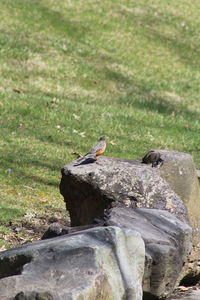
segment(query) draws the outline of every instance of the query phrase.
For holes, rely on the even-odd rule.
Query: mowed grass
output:
[[[34,214],[38,217],[59,214],[63,219],[67,216],[63,200],[59,193],[60,169],[63,165],[76,158],[76,153],[84,154],[102,134],[109,137],[106,155],[132,159],[143,156],[149,149],[170,149],[190,153],[193,157],[197,168],[200,168],[200,95],[199,91],[200,73],[200,21],[199,16],[200,2],[196,0],[189,2],[185,0],[175,1],[148,1],[108,0],[104,1],[92,0],[87,1],[55,0],[0,0],[1,15],[0,24],[0,125],[1,129],[0,148],[1,171],[0,176],[0,228],[1,246],[10,247],[9,241],[4,241],[5,235],[11,234],[10,222],[23,220],[27,214]]]

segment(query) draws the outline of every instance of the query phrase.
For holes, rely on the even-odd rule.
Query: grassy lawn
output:
[[[96,0],[83,1],[61,0],[0,0],[1,15],[0,24],[0,126],[1,130],[0,143],[0,248],[4,249],[36,238],[31,230],[24,231],[16,229],[26,223],[30,224],[40,220],[49,220],[52,216],[63,221],[68,220],[63,200],[59,193],[60,167],[77,157],[75,153],[84,154],[101,135],[107,135],[109,139],[106,155],[133,159],[144,155],[150,149],[171,149],[189,153],[193,156],[196,166],[200,169],[200,95],[199,91],[200,73],[200,21],[199,16],[200,4],[199,0],[189,2],[185,0],[176,1]]]

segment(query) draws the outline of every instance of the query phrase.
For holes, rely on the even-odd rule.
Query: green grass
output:
[[[189,153],[193,156],[196,166],[200,169],[200,102],[199,98],[200,62],[200,21],[199,16],[200,2],[196,0],[189,2],[185,0],[175,1],[121,1],[108,0],[104,1],[92,0],[88,1],[40,0],[1,0],[0,5],[1,14],[0,25],[0,117],[1,136],[0,141],[0,162],[1,166],[0,179],[0,224],[6,233],[8,221],[23,218],[25,214],[34,212],[38,216],[55,214],[59,211],[65,213],[63,200],[59,193],[60,168],[75,158],[74,151],[83,155],[102,134],[109,137],[106,155],[117,157],[132,158],[141,157],[150,149],[171,149]],[[17,89],[21,93],[16,93],[12,89]]]

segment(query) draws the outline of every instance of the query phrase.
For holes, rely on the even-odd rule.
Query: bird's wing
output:
[[[103,143],[101,142],[99,142],[93,146],[89,152],[90,153],[94,154],[99,151],[103,148]]]
[[[73,166],[85,165],[83,164],[89,164],[95,162],[97,160],[95,156],[90,154],[89,154],[85,156],[84,156],[81,161],[77,161],[78,163]]]

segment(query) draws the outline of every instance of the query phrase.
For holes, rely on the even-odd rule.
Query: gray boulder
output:
[[[143,282],[144,299],[150,299],[153,297],[162,298],[170,295],[178,282],[182,273],[183,267],[187,260],[192,247],[192,230],[190,226],[182,222],[167,211],[153,209],[135,208],[113,208],[105,212],[103,218],[97,218],[91,226],[118,226],[121,228],[128,228],[139,232],[145,243],[145,268]],[[64,229],[70,232],[87,229],[87,226],[82,226],[78,227],[67,227]]]
[[[144,269],[145,250],[143,241],[138,233],[129,229],[123,229],[112,227],[100,227],[39,242],[37,242],[12,249],[0,253],[0,300],[49,300],[108,299],[112,299],[119,300],[123,299],[134,300],[142,300],[142,280]]]
[[[197,175],[199,183],[200,183],[200,170],[196,170]]]
[[[199,241],[200,223],[200,187],[198,178],[199,174],[195,167],[192,157],[188,154],[175,151],[159,150],[154,150],[149,152],[146,156],[146,158],[148,157],[147,163],[153,164],[156,156],[163,162],[157,170],[162,178],[168,183],[170,187],[182,200],[186,206],[190,223],[193,228],[193,250],[190,256],[190,262],[191,260],[190,268],[186,268],[186,274],[189,270],[190,275],[190,279],[192,282],[192,277],[194,278],[200,274],[200,245]],[[149,167],[151,168],[151,164]]]
[[[123,208],[113,208],[107,216],[107,220],[103,221],[105,226],[119,226],[122,228],[126,228],[133,229],[139,232],[145,243],[146,259],[143,283],[144,299],[147,299],[151,296],[155,296],[161,298],[169,296],[173,291],[179,279],[183,267],[186,262],[192,247],[192,231],[191,227],[177,219],[177,218],[168,212],[162,210],[138,208],[139,209]]]
[[[161,209],[169,211],[182,221],[188,221],[187,211],[180,197],[172,190],[170,186],[160,175],[159,168],[152,168],[138,160],[135,161],[122,159],[117,159],[106,157],[99,157],[97,161],[93,163],[84,165],[77,165],[76,161],[65,166],[62,170],[62,177],[60,185],[60,191],[63,196],[70,215],[72,226],[86,225],[92,223],[95,217],[104,215],[104,209],[115,207],[141,207]]]
[[[181,198],[182,194],[178,195],[179,188],[175,189],[172,184],[173,180],[177,180],[177,186],[184,179],[176,178],[183,175],[180,170],[184,173],[188,166],[193,163],[189,155],[172,151],[158,151],[158,150],[146,155],[143,159],[134,160],[118,159],[106,157],[99,157],[96,162],[82,166],[77,164],[75,161],[65,166],[62,170],[62,177],[60,185],[60,190],[66,203],[66,206],[70,214],[72,226],[86,226],[87,224],[110,225],[116,225],[121,227],[134,228],[140,232],[145,242],[146,252],[146,265],[143,286],[146,296],[156,296],[160,298],[170,294],[178,281],[184,276],[186,268],[183,269],[184,264],[187,265],[187,257],[191,249],[191,228],[187,225],[188,221],[188,214],[184,203]],[[138,217],[139,213],[138,209],[134,210],[133,208],[143,208],[152,208]],[[156,210],[162,210],[171,213],[173,216],[162,214]],[[122,209],[126,209],[126,214],[122,214]],[[154,221],[154,225],[150,221],[148,215]],[[131,215],[137,218],[133,222]],[[118,210],[119,215],[113,218]],[[176,217],[178,220],[174,221],[172,216]],[[111,216],[106,216],[109,210]],[[191,176],[196,177],[193,172]],[[170,221],[167,224],[167,217]],[[191,171],[194,166],[190,166]],[[185,169],[182,167],[185,163]],[[182,223],[178,221],[182,221],[186,224]]]
[[[200,187],[198,179],[198,175],[191,155],[174,151],[163,151],[159,151],[161,157],[164,161],[162,168],[160,168],[161,177],[167,181],[172,189],[180,196],[184,203],[187,209],[190,223],[193,228],[193,245],[194,243],[193,251],[191,257],[190,256],[191,261],[199,261],[200,253],[199,235],[200,227]],[[197,262],[193,269],[195,273],[198,267]]]
[[[191,155],[175,151],[159,150],[154,150],[154,152],[159,153],[161,158],[164,163],[162,165],[160,169],[160,173],[163,179],[167,181],[172,189],[179,195],[187,207],[189,213],[190,219],[195,211],[193,206],[197,205],[200,210],[200,188],[198,180],[198,175]]]

